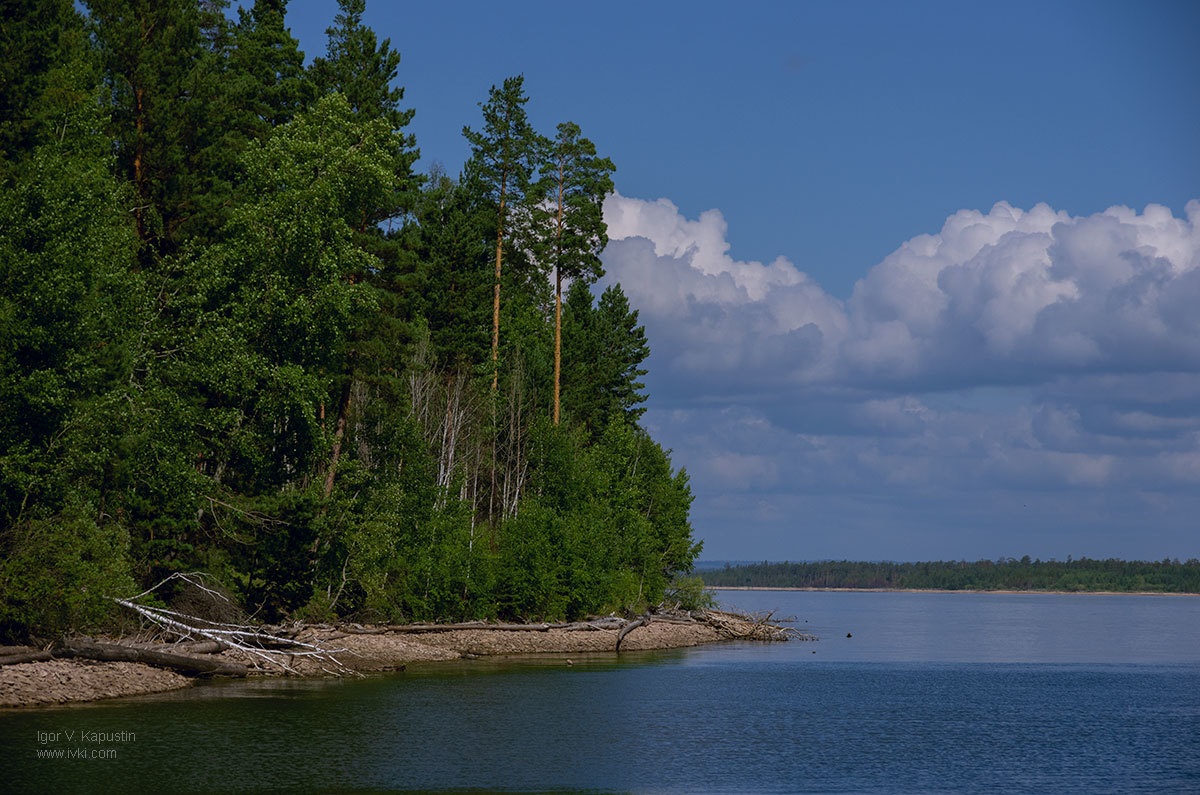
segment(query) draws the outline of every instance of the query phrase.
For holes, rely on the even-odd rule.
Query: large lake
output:
[[[1199,597],[724,591],[721,602],[750,610],[775,609],[821,641],[778,644],[731,643],[686,650],[573,658],[573,667],[558,658],[442,664],[361,681],[219,682],[165,695],[73,707],[0,713],[0,790],[60,791],[401,790],[409,789],[697,792],[1200,792],[1200,601]],[[134,738],[94,744],[38,742],[38,732],[133,732]],[[115,748],[115,759],[38,759],[39,748]]]

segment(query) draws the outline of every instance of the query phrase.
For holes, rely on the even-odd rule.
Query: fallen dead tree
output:
[[[27,647],[2,647],[5,653],[0,656],[0,666],[43,661],[52,659],[51,652],[44,650],[38,650]]]
[[[700,611],[699,619],[715,629],[728,639],[741,639],[765,641],[785,641],[792,640],[813,641],[818,639],[814,636],[800,632],[794,628],[782,626],[778,623],[774,623],[774,611],[752,614],[715,610]]]
[[[348,652],[345,648],[330,649],[317,642],[300,641],[295,638],[305,628],[297,627],[288,629],[213,621],[166,608],[137,602],[149,596],[172,580],[178,579],[210,595],[215,599],[229,601],[218,589],[207,587],[201,573],[176,573],[144,592],[128,599],[112,598],[115,603],[134,612],[161,633],[209,653],[223,650],[238,653],[249,661],[246,669],[267,670],[279,669],[294,674],[300,674],[292,665],[299,659],[312,660],[323,673],[340,675],[352,672],[335,655]]]
[[[100,642],[82,638],[63,640],[50,649],[36,650],[32,649],[0,656],[0,666],[47,661],[54,659],[73,658],[113,662],[135,662],[176,671],[189,676],[219,676],[244,677],[249,673],[246,665],[231,661],[209,657],[201,657],[164,650],[171,644],[157,644],[152,647]]]
[[[246,677],[249,668],[243,664],[211,657],[197,657],[152,649],[139,648],[122,644],[102,643],[81,639],[74,639],[62,643],[50,652],[55,657],[70,657],[104,661],[136,662],[169,669],[191,676],[213,676]]]
[[[648,611],[642,615],[642,616],[627,623],[617,634],[615,650],[619,653],[622,640],[635,628],[651,623],[651,613]]]

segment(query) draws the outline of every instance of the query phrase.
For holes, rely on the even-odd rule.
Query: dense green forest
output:
[[[1033,560],[1026,556],[1020,559],[1004,558],[994,561],[946,561],[907,563],[835,561],[792,563],[768,563],[729,566],[701,573],[704,583],[709,586],[832,588],[864,588],[958,590],[1084,591],[1200,593],[1200,560],[1148,562],[1118,560],[1070,559],[1064,562]]]
[[[619,285],[593,293],[607,236],[600,208],[615,169],[572,122],[544,132],[531,128],[521,76],[481,87],[479,107],[462,109],[472,155],[459,175],[415,172],[419,153],[399,83],[400,54],[363,23],[363,0],[340,0],[323,55],[307,62],[285,24],[286,0],[259,0],[233,14],[226,0],[9,0],[0,23],[0,513],[0,636],[13,638],[103,626],[114,619],[107,596],[128,596],[176,572],[205,571],[229,589],[258,618],[430,619],[563,617],[655,603],[690,569],[700,546],[691,538],[689,480],[639,425],[649,343]]]

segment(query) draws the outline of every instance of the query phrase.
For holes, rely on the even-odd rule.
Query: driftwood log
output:
[[[536,624],[492,624],[481,622],[467,622],[455,624],[422,624],[390,625],[374,627],[351,626],[341,628],[342,632],[353,634],[410,633],[424,633],[441,632],[457,630],[482,630],[544,632],[554,629],[565,629],[569,625],[544,623]]]
[[[151,649],[137,648],[130,646],[75,639],[66,641],[51,651],[52,656],[81,658],[103,661],[115,661],[138,662],[161,668],[167,668],[191,676],[216,676],[245,677],[248,672],[247,666],[239,663],[208,657],[196,657]]]
[[[206,657],[197,657],[154,648],[138,647],[121,644],[103,643],[82,639],[69,639],[48,650],[28,649],[24,651],[0,656],[0,666],[46,661],[58,658],[76,658],[103,661],[115,661],[136,662],[169,669],[191,676],[216,676],[245,677],[248,672],[248,667],[240,663]]]
[[[640,617],[626,624],[619,632],[617,636],[615,649],[619,654],[622,641],[632,630],[640,626],[647,625],[651,622],[651,614],[647,612]]]
[[[227,644],[215,641],[201,641],[190,643],[181,643],[175,644],[178,649],[189,654],[215,654],[230,648]]]
[[[52,659],[52,655],[49,651],[37,650],[26,647],[6,647],[6,654],[0,656],[0,666],[32,662],[44,661]]]

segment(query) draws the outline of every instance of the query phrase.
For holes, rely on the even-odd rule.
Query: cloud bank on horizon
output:
[[[697,528],[709,541],[706,557],[744,557],[723,542],[721,527],[733,520],[760,534],[765,556],[788,557],[780,545],[803,538],[792,557],[857,555],[831,548],[817,553],[796,520],[798,510],[873,540],[882,516],[899,529],[907,521],[929,532],[930,557],[1068,552],[1030,547],[1048,539],[1038,528],[1056,528],[1053,541],[1081,554],[1147,557],[1199,554],[1190,525],[1200,465],[1200,200],[1188,202],[1182,219],[1158,204],[1138,212],[1121,206],[1080,218],[1041,204],[1025,211],[1000,201],[986,213],[964,209],[947,218],[939,232],[911,238],[859,279],[847,300],[835,298],[784,258],[766,264],[733,259],[723,216],[715,209],[688,220],[668,200],[647,201],[614,194],[604,206],[611,241],[604,255],[607,281],[620,282],[650,333],[653,406],[647,416],[698,483]],[[1023,509],[1034,499],[1039,512],[999,510],[1017,496]],[[884,540],[870,557],[896,556]],[[1012,550],[997,533],[1005,526],[1014,534]],[[925,522],[931,510],[943,520]]]

